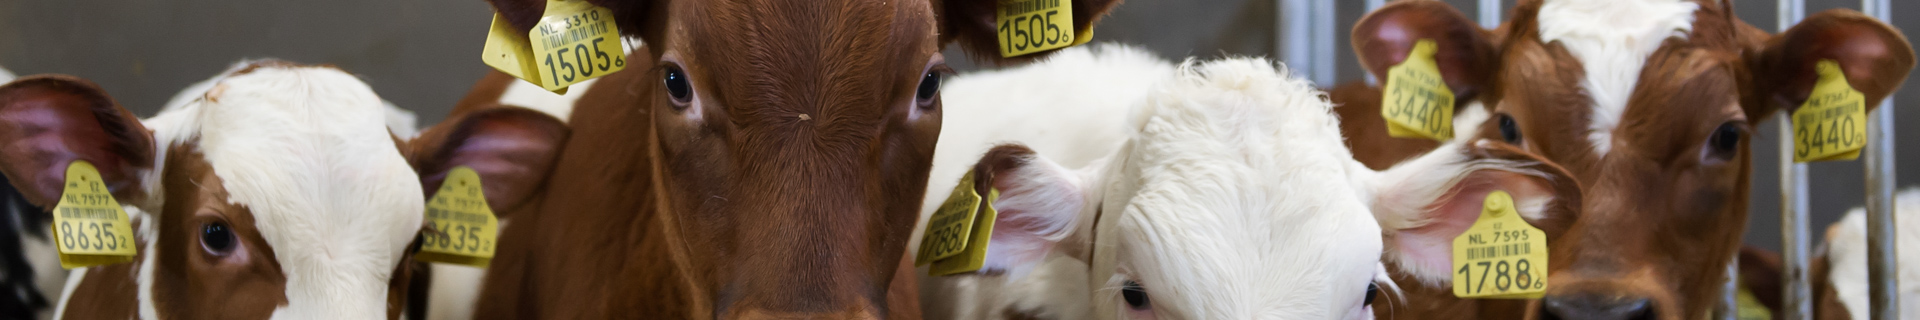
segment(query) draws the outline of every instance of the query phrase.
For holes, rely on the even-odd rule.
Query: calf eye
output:
[[[1122,295],[1127,304],[1134,310],[1145,310],[1150,308],[1150,301],[1140,284],[1131,280],[1127,280],[1122,289]]]
[[[226,254],[235,248],[235,237],[229,227],[222,223],[211,223],[202,226],[200,239],[203,247],[211,253],[218,254]]]
[[[1375,300],[1378,295],[1378,286],[1373,283],[1369,283],[1366,289],[1364,298],[1363,305],[1371,305]]]
[[[676,67],[670,67],[665,70],[664,81],[670,95],[675,101],[683,103],[687,102],[692,90],[691,86],[686,76],[683,71]]]
[[[927,106],[939,91],[940,85],[942,78],[940,73],[932,71],[925,73],[920,83],[916,93],[916,99],[919,104],[923,106]]]
[[[1743,133],[1741,129],[1734,123],[1725,123],[1716,128],[1707,141],[1710,148],[1708,156],[1722,159],[1729,159],[1740,145]]]
[[[1499,120],[1499,127],[1502,139],[1510,144],[1518,144],[1521,138],[1521,134],[1517,126],[1517,124],[1511,116],[1506,114],[1501,114]]]

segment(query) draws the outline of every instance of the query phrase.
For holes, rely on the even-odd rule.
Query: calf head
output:
[[[652,172],[652,194],[617,195],[648,197],[673,235],[677,268],[690,274],[695,306],[710,306],[714,317],[792,316],[877,317],[887,311],[884,299],[914,225],[940,125],[939,79],[948,71],[940,52],[945,43],[958,41],[974,51],[992,52],[996,45],[993,0],[910,1],[593,1],[612,10],[621,30],[646,43],[629,58],[628,76],[639,80],[625,89],[627,104],[581,105],[569,122],[581,136],[628,142],[612,152],[634,152],[643,172]],[[526,31],[540,18],[544,0],[492,0],[493,5],[515,26]],[[1085,29],[1118,0],[1072,0],[1075,27]]]
[[[1813,66],[1823,58],[1836,61],[1853,87],[1865,94],[1869,109],[1897,88],[1915,62],[1910,46],[1897,30],[1853,11],[1837,10],[1813,15],[1784,33],[1771,36],[1736,19],[1729,1],[1638,0],[1634,1],[1549,0],[1520,2],[1511,21],[1490,38],[1447,38],[1443,30],[1476,29],[1469,20],[1434,18],[1444,4],[1424,1],[1397,3],[1370,14],[1355,27],[1356,47],[1372,71],[1383,77],[1387,65],[1397,64],[1416,38],[1470,43],[1440,45],[1441,54],[1468,57],[1456,64],[1482,66],[1476,69],[1449,71],[1442,58],[1442,73],[1486,89],[1483,100],[1493,107],[1493,117],[1480,126],[1475,137],[1504,140],[1565,166],[1584,182],[1584,212],[1566,235],[1552,244],[1554,267],[1543,309],[1546,317],[1574,319],[1656,318],[1703,318],[1717,299],[1726,264],[1735,257],[1746,222],[1750,167],[1749,141],[1756,123],[1779,110],[1790,111],[1806,100],[1817,77]],[[1478,54],[1481,47],[1498,48],[1492,55]]]
[[[1483,199],[1495,189],[1512,193],[1523,216],[1539,225],[1562,225],[1544,217],[1566,217],[1579,202],[1577,184],[1561,169],[1491,140],[1456,143],[1387,171],[1373,171],[1351,158],[1327,101],[1304,80],[1289,77],[1258,59],[1230,59],[1183,67],[1180,77],[1151,95],[1134,114],[1134,135],[1114,154],[1086,168],[1067,170],[1017,144],[990,149],[973,170],[979,191],[999,190],[998,211],[983,273],[1006,272],[1017,278],[1049,256],[1058,255],[1086,262],[1091,268],[1085,285],[1090,286],[1093,310],[1100,318],[1241,319],[1311,318],[1330,319],[1370,319],[1370,303],[1386,281],[1382,260],[1417,272],[1420,281],[1439,282],[1449,278],[1451,241],[1479,217]]]
[[[404,275],[395,275],[421,225],[423,202],[419,185],[382,120],[382,103],[364,83],[337,69],[264,63],[231,74],[193,103],[140,123],[91,82],[61,75],[23,78],[0,88],[0,170],[34,203],[52,209],[62,189],[66,165],[78,159],[94,163],[112,192],[134,218],[139,255],[133,264],[95,267],[72,290],[65,313],[78,318],[123,318],[137,314],[145,318],[396,318],[400,309],[387,298],[405,295]]]

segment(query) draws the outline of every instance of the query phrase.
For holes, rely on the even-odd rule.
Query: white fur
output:
[[[1613,129],[1618,126],[1627,103],[1647,58],[1669,38],[1684,38],[1692,29],[1697,3],[1683,0],[1552,0],[1541,6],[1537,18],[1541,41],[1548,43],[1557,42],[1582,63],[1585,70],[1583,89],[1593,101],[1588,137],[1596,153],[1605,154],[1610,150]]]
[[[222,180],[231,201],[249,208],[264,239],[272,247],[286,277],[287,304],[274,311],[274,318],[378,318],[385,317],[387,285],[393,268],[421,225],[424,200],[417,177],[399,153],[382,119],[386,119],[382,102],[363,82],[337,69],[310,67],[263,67],[248,73],[220,77],[204,96],[145,121],[162,148],[194,144]],[[151,297],[152,258],[140,267],[142,317],[155,317]],[[147,173],[149,194],[159,195],[158,173]],[[167,253],[148,250],[148,258]],[[152,234],[142,229],[143,238]]]
[[[201,98],[221,80],[235,72],[265,60],[242,60],[230,65],[227,69],[211,78],[191,84],[186,88],[178,92],[163,105],[161,112],[178,109]],[[398,107],[390,102],[382,100],[384,107],[384,117],[387,126],[392,133],[403,138],[411,137],[417,133],[417,117],[413,112]]]
[[[1832,283],[1847,311],[1855,319],[1868,319],[1869,296],[1868,292],[1866,222],[1865,209],[1857,207],[1828,229],[1827,239],[1829,248],[1828,257],[1831,268],[1828,280]],[[1898,267],[1896,283],[1899,296],[1894,302],[1901,307],[1900,319],[1920,319],[1920,233],[1914,230],[1920,230],[1920,188],[1910,188],[1897,193],[1895,210],[1897,263]]]
[[[587,92],[600,79],[593,79],[574,84],[565,95],[557,95],[538,86],[525,81],[515,79],[502,94],[498,102],[505,105],[519,106],[543,112],[563,121],[568,121],[575,102]]]
[[[10,82],[18,76],[9,71],[3,68],[0,68],[0,84]]]
[[[1003,141],[1020,141],[1059,165],[1044,163],[1000,176],[1041,176],[1013,181],[995,208],[1074,208],[1039,230],[1056,231],[1072,224],[1072,234],[1041,233],[1062,243],[1029,271],[1005,265],[1006,275],[928,278],[927,316],[936,319],[995,318],[1010,310],[1060,319],[1116,318],[1129,314],[1120,297],[1119,286],[1129,278],[1145,285],[1159,317],[1192,319],[1369,318],[1371,310],[1359,305],[1363,290],[1375,279],[1381,246],[1380,231],[1346,173],[1354,166],[1323,94],[1261,59],[1229,59],[1174,68],[1143,55],[1122,59],[1098,60],[1114,53],[1075,48],[1048,62],[976,78],[958,77],[946,87],[946,121],[930,187],[929,211],[989,145]],[[1036,184],[1076,185],[1081,191],[1038,194],[1084,201],[1076,206],[1007,195]],[[1033,247],[1002,243],[998,231],[989,249],[989,267],[1027,255]],[[1088,250],[1116,253],[1116,272],[1088,275]],[[1113,243],[1096,244],[1087,237],[1096,209],[1115,222],[1098,233],[1116,235]],[[1025,88],[1012,95],[998,88]],[[1054,63],[1083,68],[1061,70]],[[1118,66],[1088,62],[1125,62]]]
[[[1376,172],[1357,168],[1353,171],[1355,181],[1367,181],[1368,187],[1356,189],[1361,199],[1371,204],[1373,215],[1387,236],[1392,237],[1401,230],[1414,229],[1433,223],[1428,212],[1445,198],[1455,196],[1453,186],[1458,185],[1472,173],[1485,170],[1497,170],[1537,177],[1549,177],[1544,173],[1522,168],[1533,163],[1499,159],[1471,159],[1463,152],[1464,140],[1455,140],[1421,156],[1396,165],[1388,170]],[[1451,241],[1423,241],[1428,239],[1388,242],[1385,259],[1399,270],[1406,271],[1428,285],[1442,287],[1449,281],[1451,257],[1421,256],[1417,253],[1445,252],[1444,247],[1451,247]],[[1523,217],[1536,220],[1545,218],[1547,206],[1553,199],[1546,197],[1515,197],[1515,208]]]

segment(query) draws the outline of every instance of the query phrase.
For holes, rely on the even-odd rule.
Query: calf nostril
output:
[[[1656,319],[1651,300],[1643,298],[1625,298],[1590,296],[1554,297],[1550,296],[1542,300],[1542,319],[1553,320],[1629,320]]]

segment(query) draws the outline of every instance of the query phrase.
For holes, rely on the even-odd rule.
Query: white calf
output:
[[[1577,188],[1562,170],[1508,146],[1482,141],[1460,141],[1386,171],[1371,171],[1351,158],[1323,93],[1258,59],[1230,59],[1185,65],[1168,73],[1155,62],[1110,48],[1090,53],[1075,48],[1036,65],[989,75],[994,81],[957,77],[945,90],[948,113],[932,179],[949,189],[930,188],[928,209],[944,198],[956,178],[944,175],[972,168],[981,187],[997,189],[1001,197],[992,204],[999,212],[981,276],[925,278],[923,300],[929,318],[973,319],[1025,317],[1063,319],[1371,319],[1368,303],[1384,278],[1382,259],[1419,272],[1422,281],[1440,281],[1450,275],[1450,240],[1478,217],[1482,198],[1495,189],[1512,193],[1523,217],[1536,220],[1577,200]],[[1133,66],[1096,68],[1106,72],[1062,82],[1078,70],[1058,65],[1094,66],[1128,60]],[[987,143],[1000,139],[1058,145],[1059,151]],[[1058,154],[1068,157],[1099,156],[1074,170],[1052,160]],[[984,135],[992,139],[950,139],[955,135]],[[1007,96],[970,103],[962,97]],[[1079,132],[1119,127],[1119,133]]]

